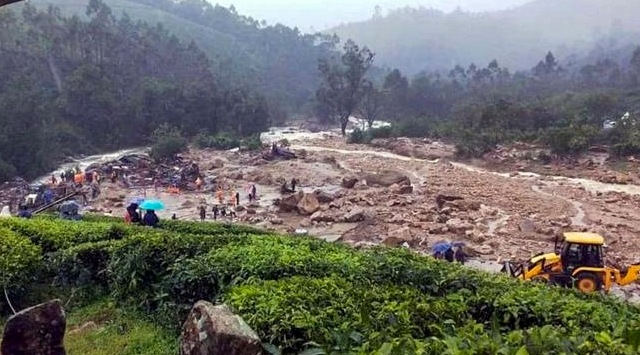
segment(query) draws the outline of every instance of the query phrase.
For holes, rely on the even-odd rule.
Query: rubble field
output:
[[[540,252],[553,250],[555,238],[568,231],[588,231],[601,233],[607,242],[606,256],[609,264],[622,267],[640,260],[638,237],[640,230],[640,187],[632,173],[620,171],[620,162],[611,162],[598,152],[570,163],[566,161],[539,162],[522,158],[518,147],[502,148],[481,160],[469,162],[454,161],[454,147],[439,141],[408,139],[376,140],[370,145],[353,145],[334,135],[309,134],[296,139],[293,134],[274,157],[271,145],[263,152],[221,151],[192,149],[176,162],[158,165],[138,154],[127,158],[127,181],[102,181],[101,194],[85,209],[92,212],[123,216],[127,201],[137,197],[157,198],[167,204],[167,210],[160,212],[160,217],[199,220],[198,208],[204,204],[207,208],[207,221],[213,221],[212,207],[220,204],[215,191],[221,186],[224,191],[223,207],[228,205],[232,194],[240,193],[240,206],[227,208],[236,212],[236,217],[218,217],[224,221],[247,224],[289,233],[310,234],[331,241],[339,240],[357,247],[377,245],[403,246],[425,253],[438,241],[462,241],[477,259],[495,264],[505,260],[523,261]],[[174,175],[181,176],[181,192],[177,194],[166,191]],[[204,177],[204,187],[196,190],[194,169]],[[256,185],[258,200],[249,203],[248,196],[252,185]],[[298,181],[296,192],[288,192],[293,177]],[[14,184],[7,184],[3,192],[19,190]],[[623,168],[633,167],[637,163],[631,159]]]

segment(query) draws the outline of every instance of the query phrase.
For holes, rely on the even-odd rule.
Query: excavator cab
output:
[[[588,294],[599,290],[603,287],[605,270],[603,249],[604,243],[604,238],[599,235],[591,233],[566,233],[564,236],[564,241],[560,247],[560,256],[562,267],[562,271],[561,275],[552,276],[558,284],[568,286],[572,285]]]

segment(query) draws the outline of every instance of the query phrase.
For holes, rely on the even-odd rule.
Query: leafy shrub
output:
[[[582,126],[572,126],[560,128],[556,128],[549,130],[545,138],[546,141],[549,145],[554,153],[559,154],[573,154],[582,152],[589,148],[598,133],[594,127],[584,125]]]
[[[433,335],[429,327],[434,324],[453,324],[464,321],[464,303],[455,298],[444,298],[438,299],[425,295],[414,289],[405,287],[366,285],[359,285],[337,277],[321,278],[296,277],[277,281],[257,282],[231,289],[225,297],[225,301],[238,311],[264,341],[281,345],[287,353],[302,350],[305,343],[311,340],[333,347],[335,339],[334,331],[351,332],[362,334],[381,333],[390,338],[409,335],[419,338],[425,338]]]
[[[425,118],[418,117],[403,121],[393,125],[397,135],[403,137],[431,137],[433,134],[433,121],[429,118]]]
[[[395,136],[394,128],[391,126],[382,126],[384,127],[372,128],[368,129],[367,132],[372,139],[378,139],[391,138]]]
[[[230,133],[226,132],[220,132],[212,136],[205,133],[200,133],[195,139],[195,144],[200,148],[212,148],[222,150],[226,150],[234,148],[240,147],[241,143],[239,139],[234,135]]]
[[[183,137],[182,133],[178,129],[170,127],[166,124],[163,124],[153,132],[153,144],[151,148],[150,156],[155,160],[171,159],[171,158],[187,149],[188,143],[187,139]]]
[[[259,134],[256,134],[244,139],[243,138],[241,145],[243,149],[254,151],[252,150],[259,150],[263,148],[263,145]]]
[[[126,226],[117,219],[88,215],[89,222],[73,222],[42,218],[30,220],[0,219],[0,228],[8,229],[6,243],[0,242],[0,260],[5,261],[6,275],[30,275],[17,281],[51,284],[52,274],[60,284],[95,291],[98,295],[110,292],[121,301],[151,315],[156,321],[174,330],[180,325],[194,302],[202,299],[229,302],[265,340],[289,353],[319,347],[332,354],[611,354],[633,354],[640,343],[640,309],[609,297],[586,295],[568,290],[530,283],[523,283],[497,275],[491,275],[419,255],[408,250],[379,248],[361,251],[316,239],[280,236],[243,226],[164,221],[160,229]],[[31,272],[43,257],[47,266],[43,272]],[[28,257],[11,259],[15,253]]]
[[[370,138],[367,134],[366,131],[362,131],[361,129],[357,128],[350,133],[349,137],[348,142],[354,144],[365,144],[369,143],[371,139]]]
[[[81,223],[73,221],[56,220],[36,219],[5,218],[0,220],[0,227],[4,227],[30,239],[35,244],[41,247],[44,253],[52,252],[64,248],[68,248],[81,243],[120,239],[124,237],[133,228],[122,224],[121,225],[106,223]]]
[[[39,264],[42,259],[41,249],[35,245],[28,239],[14,232],[0,227],[0,287],[6,287],[13,283],[23,279],[33,267]]]

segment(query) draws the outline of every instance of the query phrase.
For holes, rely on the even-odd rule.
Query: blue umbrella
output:
[[[145,210],[161,210],[165,209],[165,205],[161,201],[151,200],[145,200],[139,207],[140,209]]]
[[[452,247],[451,243],[445,242],[438,242],[440,243],[436,243],[432,248],[432,251],[434,254],[439,253],[443,253],[447,251],[452,248]]]

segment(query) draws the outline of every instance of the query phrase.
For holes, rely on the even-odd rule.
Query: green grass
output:
[[[65,338],[65,345],[68,355],[175,355],[178,351],[177,338],[176,334],[160,327],[144,319],[135,312],[122,310],[116,306],[116,302],[111,299],[103,299],[85,307],[69,312],[67,320],[67,334]],[[76,329],[90,321],[97,323],[97,329],[70,334],[71,330]]]

